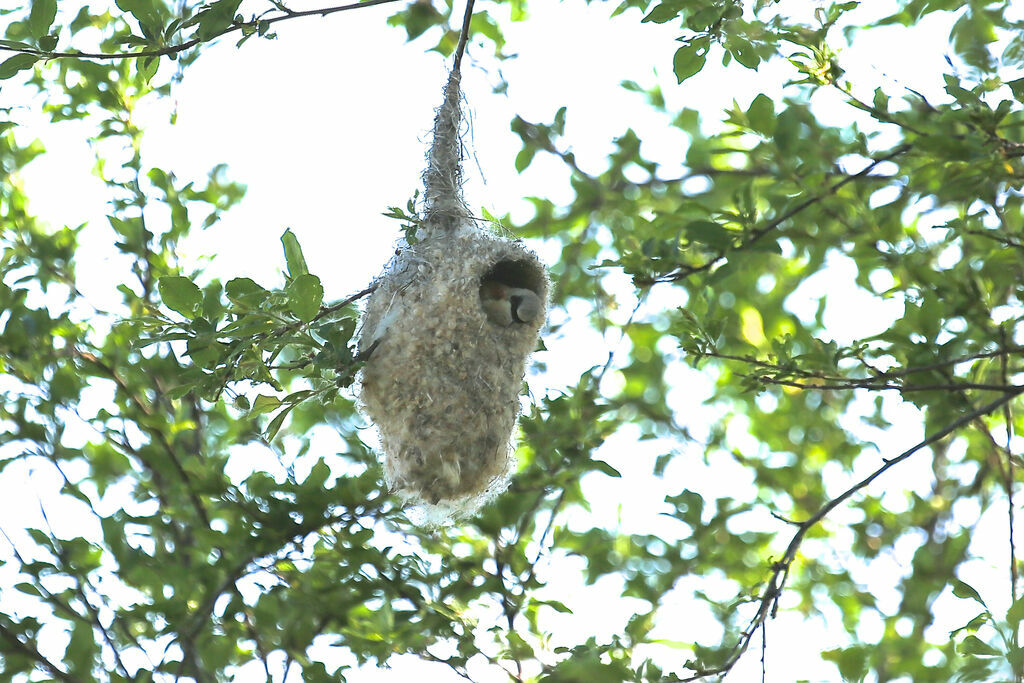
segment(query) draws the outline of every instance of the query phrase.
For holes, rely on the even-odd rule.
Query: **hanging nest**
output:
[[[403,241],[375,285],[364,314],[360,332],[360,349],[369,356],[362,372],[360,401],[380,432],[387,483],[409,503],[428,506],[436,519],[465,516],[505,489],[514,463],[514,433],[526,364],[545,319],[548,284],[547,272],[536,255],[520,242],[503,238],[481,229],[466,209],[461,193],[461,158],[459,73],[453,69],[436,119],[424,182],[426,190],[415,244]]]

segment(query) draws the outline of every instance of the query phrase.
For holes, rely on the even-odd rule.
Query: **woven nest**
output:
[[[360,332],[360,348],[370,355],[362,371],[360,397],[363,409],[379,429],[388,484],[407,502],[432,508],[440,518],[465,516],[505,489],[514,463],[514,435],[526,365],[545,319],[549,283],[546,272],[536,255],[520,242],[499,237],[480,228],[468,215],[461,197],[458,72],[453,72],[435,121],[434,138],[424,179],[427,189],[419,242],[403,243],[376,282],[365,311]],[[529,321],[499,321],[485,310],[487,293],[495,285],[535,294],[538,309]]]

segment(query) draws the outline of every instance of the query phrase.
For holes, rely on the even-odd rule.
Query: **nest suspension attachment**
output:
[[[546,317],[549,282],[545,266],[525,244],[493,234],[468,211],[462,195],[462,102],[460,64],[472,11],[470,0],[455,61],[434,120],[433,135],[423,179],[425,190],[415,243],[402,239],[391,261],[377,279],[364,313],[360,331],[360,347],[369,357],[362,371],[360,397],[363,410],[379,429],[388,483],[407,503],[426,507],[429,521],[439,522],[468,515],[505,489],[514,464],[514,433],[520,409],[519,397],[527,363]]]
[[[428,230],[452,231],[471,218],[462,196],[462,145],[460,130],[462,124],[460,74],[458,69],[453,68],[446,83],[443,102],[436,112],[433,130],[433,139],[429,150],[427,167],[423,175],[424,188],[423,213],[424,227]]]

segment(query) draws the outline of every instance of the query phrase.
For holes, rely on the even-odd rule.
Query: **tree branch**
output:
[[[962,231],[966,234],[974,235],[994,241],[1004,246],[1024,250],[1024,242],[1009,236],[998,235],[992,230],[970,229],[966,229]]]
[[[0,51],[36,55],[49,60],[62,58],[79,59],[114,60],[164,56],[177,54],[203,43],[208,43],[225,35],[248,28],[253,29],[259,25],[269,26],[281,21],[312,16],[326,16],[340,12],[395,2],[399,0],[364,0],[366,1],[337,6],[300,11],[282,10],[282,14],[265,19],[256,19],[246,22],[234,23],[223,30],[207,39],[193,38],[179,44],[160,48],[120,53],[87,52],[79,51],[53,51],[49,52],[36,48],[26,47],[22,48],[0,45]]]
[[[5,620],[0,620],[0,638],[8,642],[13,649],[33,660],[56,679],[70,683],[79,683],[79,679],[63,671],[39,652],[37,648],[30,642],[24,642],[6,626]]]
[[[446,665],[462,678],[473,683],[474,679],[470,676],[464,667],[448,658],[443,658],[429,651],[429,649],[424,649],[419,656],[424,659],[432,662]]]
[[[687,173],[678,177],[665,179],[654,177],[646,181],[630,184],[636,187],[647,187],[677,184],[696,178],[707,177],[731,177],[764,178],[778,179],[780,174],[778,169],[763,167],[737,168],[691,167]],[[898,175],[859,175],[854,179],[878,182],[892,182],[898,179]],[[851,178],[850,174],[846,174],[839,171],[826,171],[825,177]]]
[[[248,568],[260,558],[278,556],[286,546],[297,544],[308,535],[341,522],[350,524],[361,516],[379,508],[386,494],[368,499],[354,509],[348,509],[325,518],[311,520],[292,529],[281,540],[278,548],[270,552],[253,552],[230,567],[219,585],[207,594],[206,599],[188,616],[191,623],[179,629],[178,641],[197,638],[204,625],[206,625],[220,596],[234,587],[238,580],[245,576]]]
[[[1003,392],[1011,392],[1015,389],[1008,385],[965,382],[960,383],[956,382],[929,384],[905,384],[890,382],[884,382],[880,383],[873,379],[857,380],[843,380],[832,382],[811,383],[756,375],[742,375],[746,377],[750,377],[766,384],[789,387],[806,390],[843,390],[864,389],[876,391],[893,390],[904,392],[929,391],[957,391],[970,389]]]
[[[680,281],[692,275],[709,270],[725,260],[728,253],[732,251],[740,251],[754,244],[798,214],[817,203],[833,195],[850,182],[868,176],[872,170],[881,164],[907,152],[912,148],[910,144],[902,144],[884,155],[875,159],[859,172],[845,177],[830,186],[820,193],[808,198],[764,225],[749,232],[744,242],[734,249],[720,250],[715,256],[701,264],[682,267],[674,271],[649,279],[633,279],[637,285],[646,286],[660,283]]]
[[[498,583],[503,613],[507,626],[507,633],[511,634],[516,632],[515,622],[521,607],[513,601],[513,597],[505,580],[505,571],[506,565],[502,557],[503,551],[503,545],[500,538],[500,530],[493,536],[495,569],[494,575]],[[516,670],[515,674],[506,670],[510,677],[517,681],[523,681],[523,669],[522,662],[517,654],[512,653],[512,657]]]
[[[70,603],[60,599],[46,588],[40,582],[36,582],[36,586],[40,591],[50,602],[61,606],[76,618],[84,620],[101,633],[112,653],[116,667],[127,681],[133,679],[124,664],[120,652],[111,634],[101,623],[98,610],[90,601],[84,587],[87,580],[86,575],[78,576],[73,573],[73,566],[69,559],[65,548],[54,532],[41,498],[38,502],[41,516],[54,547],[63,566],[68,568],[66,574],[74,579],[75,584],[73,590],[81,602],[88,616],[81,615],[71,607]],[[22,566],[26,565],[25,560],[11,540],[7,538],[16,557]]]
[[[1015,540],[1015,520],[1014,487],[1016,477],[1012,445],[1014,432],[1012,408],[1009,402],[1003,405],[1003,415],[1006,433],[1005,438],[1005,450],[1007,463],[1004,481],[1007,498],[1008,510],[1008,543],[1010,574],[1010,591],[1011,605],[1017,600],[1019,577],[1016,555]],[[1003,384],[1009,384],[1008,356],[1004,354],[1000,360],[1000,374]],[[1024,665],[1020,662],[1014,662],[1014,675],[1016,681],[1024,680]],[[1008,334],[1006,326],[1000,326],[1000,340],[1003,348],[1007,346]],[[1018,649],[1021,635],[1015,630],[1013,634],[1013,647]]]
[[[1015,390],[1013,386],[1005,382],[996,384],[963,382],[959,383],[950,378],[949,382],[942,384],[913,384],[897,381],[914,374],[932,371],[984,358],[1000,358],[1005,362],[1010,356],[1024,353],[1024,347],[1007,345],[995,351],[971,354],[924,365],[885,371],[874,371],[871,377],[849,377],[806,370],[761,360],[753,357],[732,355],[710,350],[703,351],[700,356],[742,363],[784,376],[783,377],[753,374],[743,375],[770,384],[788,386],[803,389],[834,390],[845,390],[861,388],[876,390],[894,390],[907,391],[976,389],[1006,392]],[[872,368],[863,358],[858,358],[867,368]],[[790,378],[798,378],[808,381],[802,382]]]
[[[377,284],[373,284],[360,291],[348,297],[329,306],[322,308],[313,319],[307,322],[299,321],[294,322],[276,330],[265,334],[261,338],[258,334],[255,339],[261,339],[273,336],[282,336],[291,332],[304,325],[308,326],[368,295],[376,289]]]
[[[922,449],[940,440],[976,419],[999,409],[1024,392],[1024,386],[1015,386],[1001,397],[962,416],[904,452],[893,458],[885,460],[883,465],[836,497],[825,504],[809,518],[799,524],[781,559],[773,563],[771,576],[761,597],[757,611],[740,637],[731,654],[724,664],[713,669],[699,670],[692,676],[680,680],[685,682],[728,673],[746,651],[758,629],[770,617],[775,615],[780,597],[798,550],[807,533],[833,510],[858,492],[865,488],[894,466],[904,461]]]
[[[190,502],[201,520],[206,527],[210,528],[210,518],[203,502],[194,488],[190,477],[173,446],[165,433],[157,429],[151,430],[167,455],[187,491]],[[149,416],[153,415],[153,408],[142,400],[128,385],[115,369],[92,353],[80,350],[76,347],[73,351],[75,357],[85,361],[99,369],[117,385],[126,395],[133,405],[145,415]],[[136,450],[136,454],[144,464],[146,460]]]

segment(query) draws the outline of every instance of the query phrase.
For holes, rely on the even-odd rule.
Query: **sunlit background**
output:
[[[276,24],[276,41],[251,40],[239,50],[229,38],[207,50],[166,100],[151,99],[133,115],[145,131],[144,162],[200,182],[219,163],[228,177],[249,187],[244,201],[210,229],[190,235],[181,252],[185,265],[205,269],[204,278],[250,277],[267,287],[281,283],[283,262],[279,237],[287,227],[295,232],[330,301],[365,288],[392,254],[400,224],[381,215],[391,206],[404,206],[420,183],[428,134],[449,64],[424,39],[406,43],[405,31],[385,25],[390,6]],[[640,22],[637,10],[610,17],[616,3],[532,2],[528,21],[507,23],[505,52],[517,57],[498,64],[489,45],[470,44],[462,81],[471,121],[466,134],[469,207],[522,220],[532,215],[531,195],[566,204],[572,199],[568,170],[558,159],[540,154],[522,175],[513,166],[522,141],[508,127],[515,114],[529,121],[550,121],[559,107],[567,107],[565,139],[583,170],[601,171],[614,138],[633,127],[644,141],[643,156],[658,162],[664,178],[680,176],[687,138],[646,105],[645,95],[619,87],[624,80],[661,90],[671,110],[698,109],[711,127],[736,100],[744,110],[759,92],[778,100],[794,72],[777,60],[755,71],[709,63],[699,75],[678,86],[671,71],[677,27]],[[697,441],[642,440],[638,429],[620,429],[596,454],[624,474],[621,480],[591,473],[583,484],[594,511],[577,523],[678,537],[682,525],[663,513],[662,497],[689,488],[709,497],[756,498],[753,475],[731,460],[706,460],[698,444],[718,414],[704,404],[715,378],[693,368],[675,351],[670,404]],[[89,121],[50,124],[40,113],[42,100],[6,83],[0,91],[0,107],[11,107],[21,141],[38,138],[47,150],[22,175],[34,212],[53,226],[86,224],[78,263],[79,285],[96,310],[118,317],[121,296],[115,291],[127,262],[115,251],[105,187],[93,173],[96,143]],[[951,16],[936,12],[914,29],[894,27],[857,33],[839,57],[851,80],[869,95],[877,86],[898,97],[910,87],[936,102],[946,101],[941,75]],[[631,350],[616,332],[605,338],[588,324],[586,302],[572,302],[551,314],[559,330],[547,336],[529,378],[531,399],[574,385],[585,370],[613,358],[605,389],[612,392],[625,380],[615,372],[616,357]],[[581,560],[556,553],[538,563],[549,592],[572,609],[573,615],[550,615],[549,630],[568,645],[617,632],[634,610],[610,576],[584,587]],[[874,334],[902,315],[902,300],[881,298],[855,285],[853,263],[837,257],[786,302],[791,313],[810,319],[827,289],[826,336],[844,342]],[[0,526],[14,544],[45,515],[58,534],[100,538],[98,526],[62,496],[56,474],[29,461],[7,468],[0,480]],[[843,643],[838,613],[808,620],[787,611],[785,595],[779,616],[769,627],[768,680],[837,680],[835,668],[817,653]],[[894,395],[886,397],[889,419],[901,428],[881,431],[859,421],[856,408],[844,417],[844,427],[878,447],[862,461],[862,473],[923,438],[921,414]],[[683,579],[674,588],[655,634],[670,646],[675,642],[718,642],[722,625],[692,600],[692,579]],[[974,538],[973,586],[1005,580],[1005,510],[992,510]],[[446,667],[400,655],[389,670],[365,668],[349,676],[352,681],[461,680]],[[898,547],[857,579],[876,591],[880,609],[897,609],[896,580],[915,549]],[[869,491],[898,491],[886,505],[905,506],[902,492],[919,487],[927,495],[931,464],[924,453],[886,476]],[[228,474],[237,481],[258,468],[282,476],[281,455],[251,443],[233,455]],[[616,298],[618,322],[627,320],[638,302],[627,278],[615,271],[592,271]],[[813,101],[818,118],[835,126],[868,118],[825,92]],[[948,595],[938,600],[930,636],[943,643],[966,616]],[[645,320],[686,302],[684,292],[655,287],[634,315]],[[30,609],[6,586],[18,580],[11,564],[0,568],[0,611]],[[761,680],[760,653],[751,651],[733,671],[731,681]],[[740,450],[759,448],[740,416],[729,422],[729,441]],[[39,650],[59,658],[68,635],[44,627]],[[336,452],[340,440],[324,426],[309,458]],[[838,467],[824,477],[830,492],[839,493],[855,480]],[[653,460],[667,451],[680,453],[662,478],[651,476]],[[892,12],[892,2],[863,3],[862,20]],[[812,12],[820,2],[779,2],[780,13]],[[470,671],[481,681],[507,681],[505,674],[482,666]],[[327,662],[352,664],[351,655],[324,643]],[[868,642],[883,623],[866,615],[860,626]],[[240,670],[237,680],[262,680],[262,664]],[[559,252],[541,241],[530,244],[551,264]],[[837,530],[850,521],[839,508],[825,524]],[[100,509],[131,504],[111,490]],[[653,653],[666,667],[674,664],[670,648]],[[759,320],[752,319],[743,334],[762,335]],[[778,522],[780,550],[790,536],[786,526]],[[292,10],[319,6],[310,0],[294,0]],[[735,593],[736,585],[721,581],[722,598]],[[989,605],[1000,610],[1002,593],[992,592]],[[847,171],[859,171],[865,161],[851,158]],[[0,539],[0,558],[10,557],[11,547]],[[83,421],[78,439],[92,436]],[[97,388],[97,406],[110,399]],[[761,527],[766,510],[751,517]],[[971,518],[981,510],[956,510]]]

